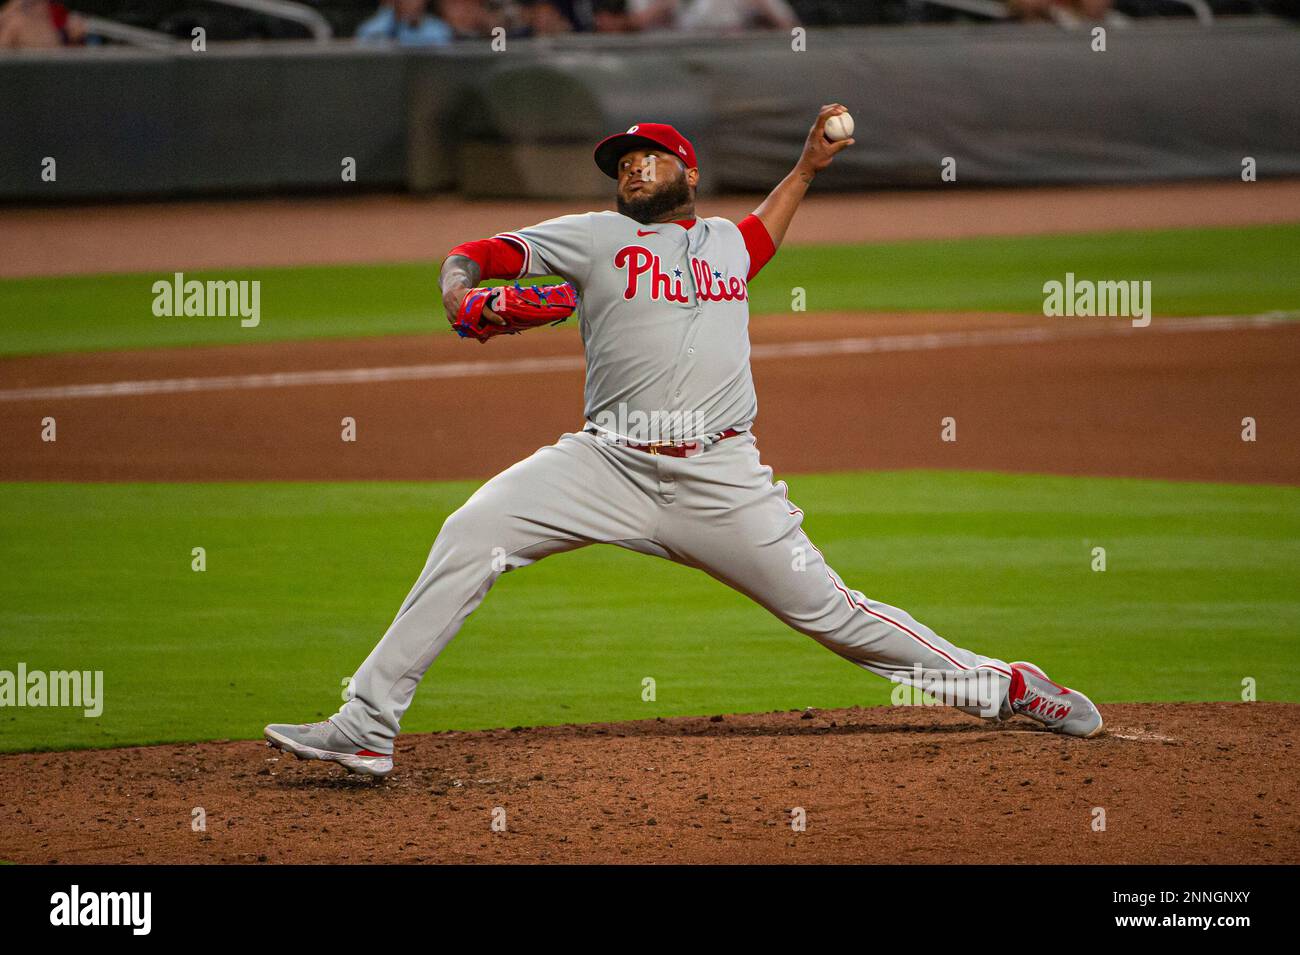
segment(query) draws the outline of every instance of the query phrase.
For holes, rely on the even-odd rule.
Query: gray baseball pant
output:
[[[526,566],[548,556],[596,543],[613,544],[698,568],[759,603],[789,626],[867,670],[910,686],[926,688],[941,700],[987,718],[1004,709],[1010,671],[1006,663],[955,646],[901,610],[875,601],[845,585],[802,531],[802,512],[788,501],[784,482],[772,483],[772,470],[761,464],[752,432],[724,439],[687,458],[654,455],[582,432],[570,433],[492,478],[444,522],[423,570],[386,633],[354,675],[353,695],[331,720],[360,747],[390,754],[403,717],[423,676],[503,572]]]

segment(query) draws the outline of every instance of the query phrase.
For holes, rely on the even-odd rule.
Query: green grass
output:
[[[1238,315],[1300,308],[1300,224],[1232,229],[1174,230],[890,243],[875,245],[795,247],[782,251],[754,283],[752,306],[757,313],[788,310],[791,286],[808,287],[808,310],[874,309],[878,310],[992,311],[1042,314],[1045,281],[1064,281],[1068,271],[1078,279],[1151,281],[1153,316]]]
[[[0,493],[0,669],[103,669],[106,704],[98,719],[65,709],[0,709],[0,751],[258,736],[264,722],[321,718],[338,707],[341,686],[380,636],[421,565],[443,518],[464,500],[474,484],[6,484]],[[1300,701],[1300,489],[960,473],[904,472],[795,476],[791,495],[808,512],[806,527],[841,575],[865,593],[907,609],[958,643],[1005,659],[1033,659],[1101,701],[1239,699],[1243,677],[1255,678],[1260,699]],[[607,546],[555,557],[504,578],[426,678],[404,725],[408,732],[887,702],[890,686],[795,633],[702,573]],[[1107,571],[1089,569],[1093,546],[1107,549]],[[207,550],[207,571],[189,569],[194,546]],[[657,680],[657,701],[641,702],[641,680]]]
[[[783,250],[753,283],[751,303],[754,313],[789,311],[792,287],[806,289],[808,310],[902,310],[1001,311],[1041,314],[1044,283],[1073,271],[1079,279],[1150,280],[1155,317],[1202,314],[1249,314],[1300,307],[1300,224],[1244,228],[1183,230],[791,247]],[[436,289],[436,263],[279,269],[252,269],[186,273],[186,278],[254,279],[261,280],[261,322],[256,328],[241,329],[238,318],[157,318],[152,313],[152,283],[171,273],[41,278],[0,281],[0,355],[426,332],[446,328]]]

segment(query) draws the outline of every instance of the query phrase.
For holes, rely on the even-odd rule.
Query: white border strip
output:
[[[0,390],[0,402],[148,396],[152,395],[310,386],[326,386],[581,371],[585,363],[583,356],[548,357],[456,362],[415,365],[142,380],[20,388]],[[1154,322],[1146,328],[1136,328],[1128,323],[1100,326],[1072,327],[1068,324],[1014,328],[985,329],[759,344],[751,347],[751,359],[762,360],[889,352],[911,352],[954,348],[1028,344],[1054,341],[1158,333],[1218,331],[1271,327],[1291,323],[1296,313],[1279,312],[1253,316],[1213,316]]]

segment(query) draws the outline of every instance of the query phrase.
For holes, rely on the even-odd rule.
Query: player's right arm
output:
[[[826,123],[833,116],[848,111],[842,104],[835,103],[823,107],[809,132],[801,156],[793,169],[773,190],[753,213],[761,221],[775,248],[780,246],[795,212],[816,175],[830,164],[835,155],[856,142],[851,138],[837,142],[827,140],[824,134]]]

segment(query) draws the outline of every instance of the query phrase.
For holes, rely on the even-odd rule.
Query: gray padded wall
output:
[[[497,54],[485,43],[418,51],[291,43],[221,46],[204,53],[146,53],[118,49],[0,56],[0,200],[243,194],[285,190],[408,189],[419,192],[459,189],[469,195],[567,196],[607,194],[608,185],[588,160],[596,139],[641,120],[672,121],[697,143],[704,189],[766,190],[790,169],[817,106],[836,99],[856,115],[858,142],[828,172],[819,186],[844,189],[937,184],[941,158],[952,155],[963,183],[1123,182],[1238,175],[1243,155],[1255,156],[1262,178],[1300,173],[1300,31],[1278,20],[1215,23],[1141,23],[1109,30],[1107,52],[1092,52],[1087,31],[1029,25],[947,26],[814,30],[799,54],[783,36],[662,40],[592,37],[516,42]],[[358,160],[358,186],[343,185],[338,172],[344,155]],[[58,183],[39,181],[43,156],[58,159]]]
[[[398,189],[405,184],[407,101],[404,78],[408,60],[399,54],[360,52],[349,44],[318,50],[296,44],[292,54],[277,54],[274,47],[220,48],[201,54],[165,54],[104,50],[48,56],[29,54],[0,56],[0,198],[49,199],[227,193],[284,189],[340,189],[342,157],[356,158],[360,183]],[[39,180],[40,164],[45,155],[56,159],[58,178],[53,184]]]

